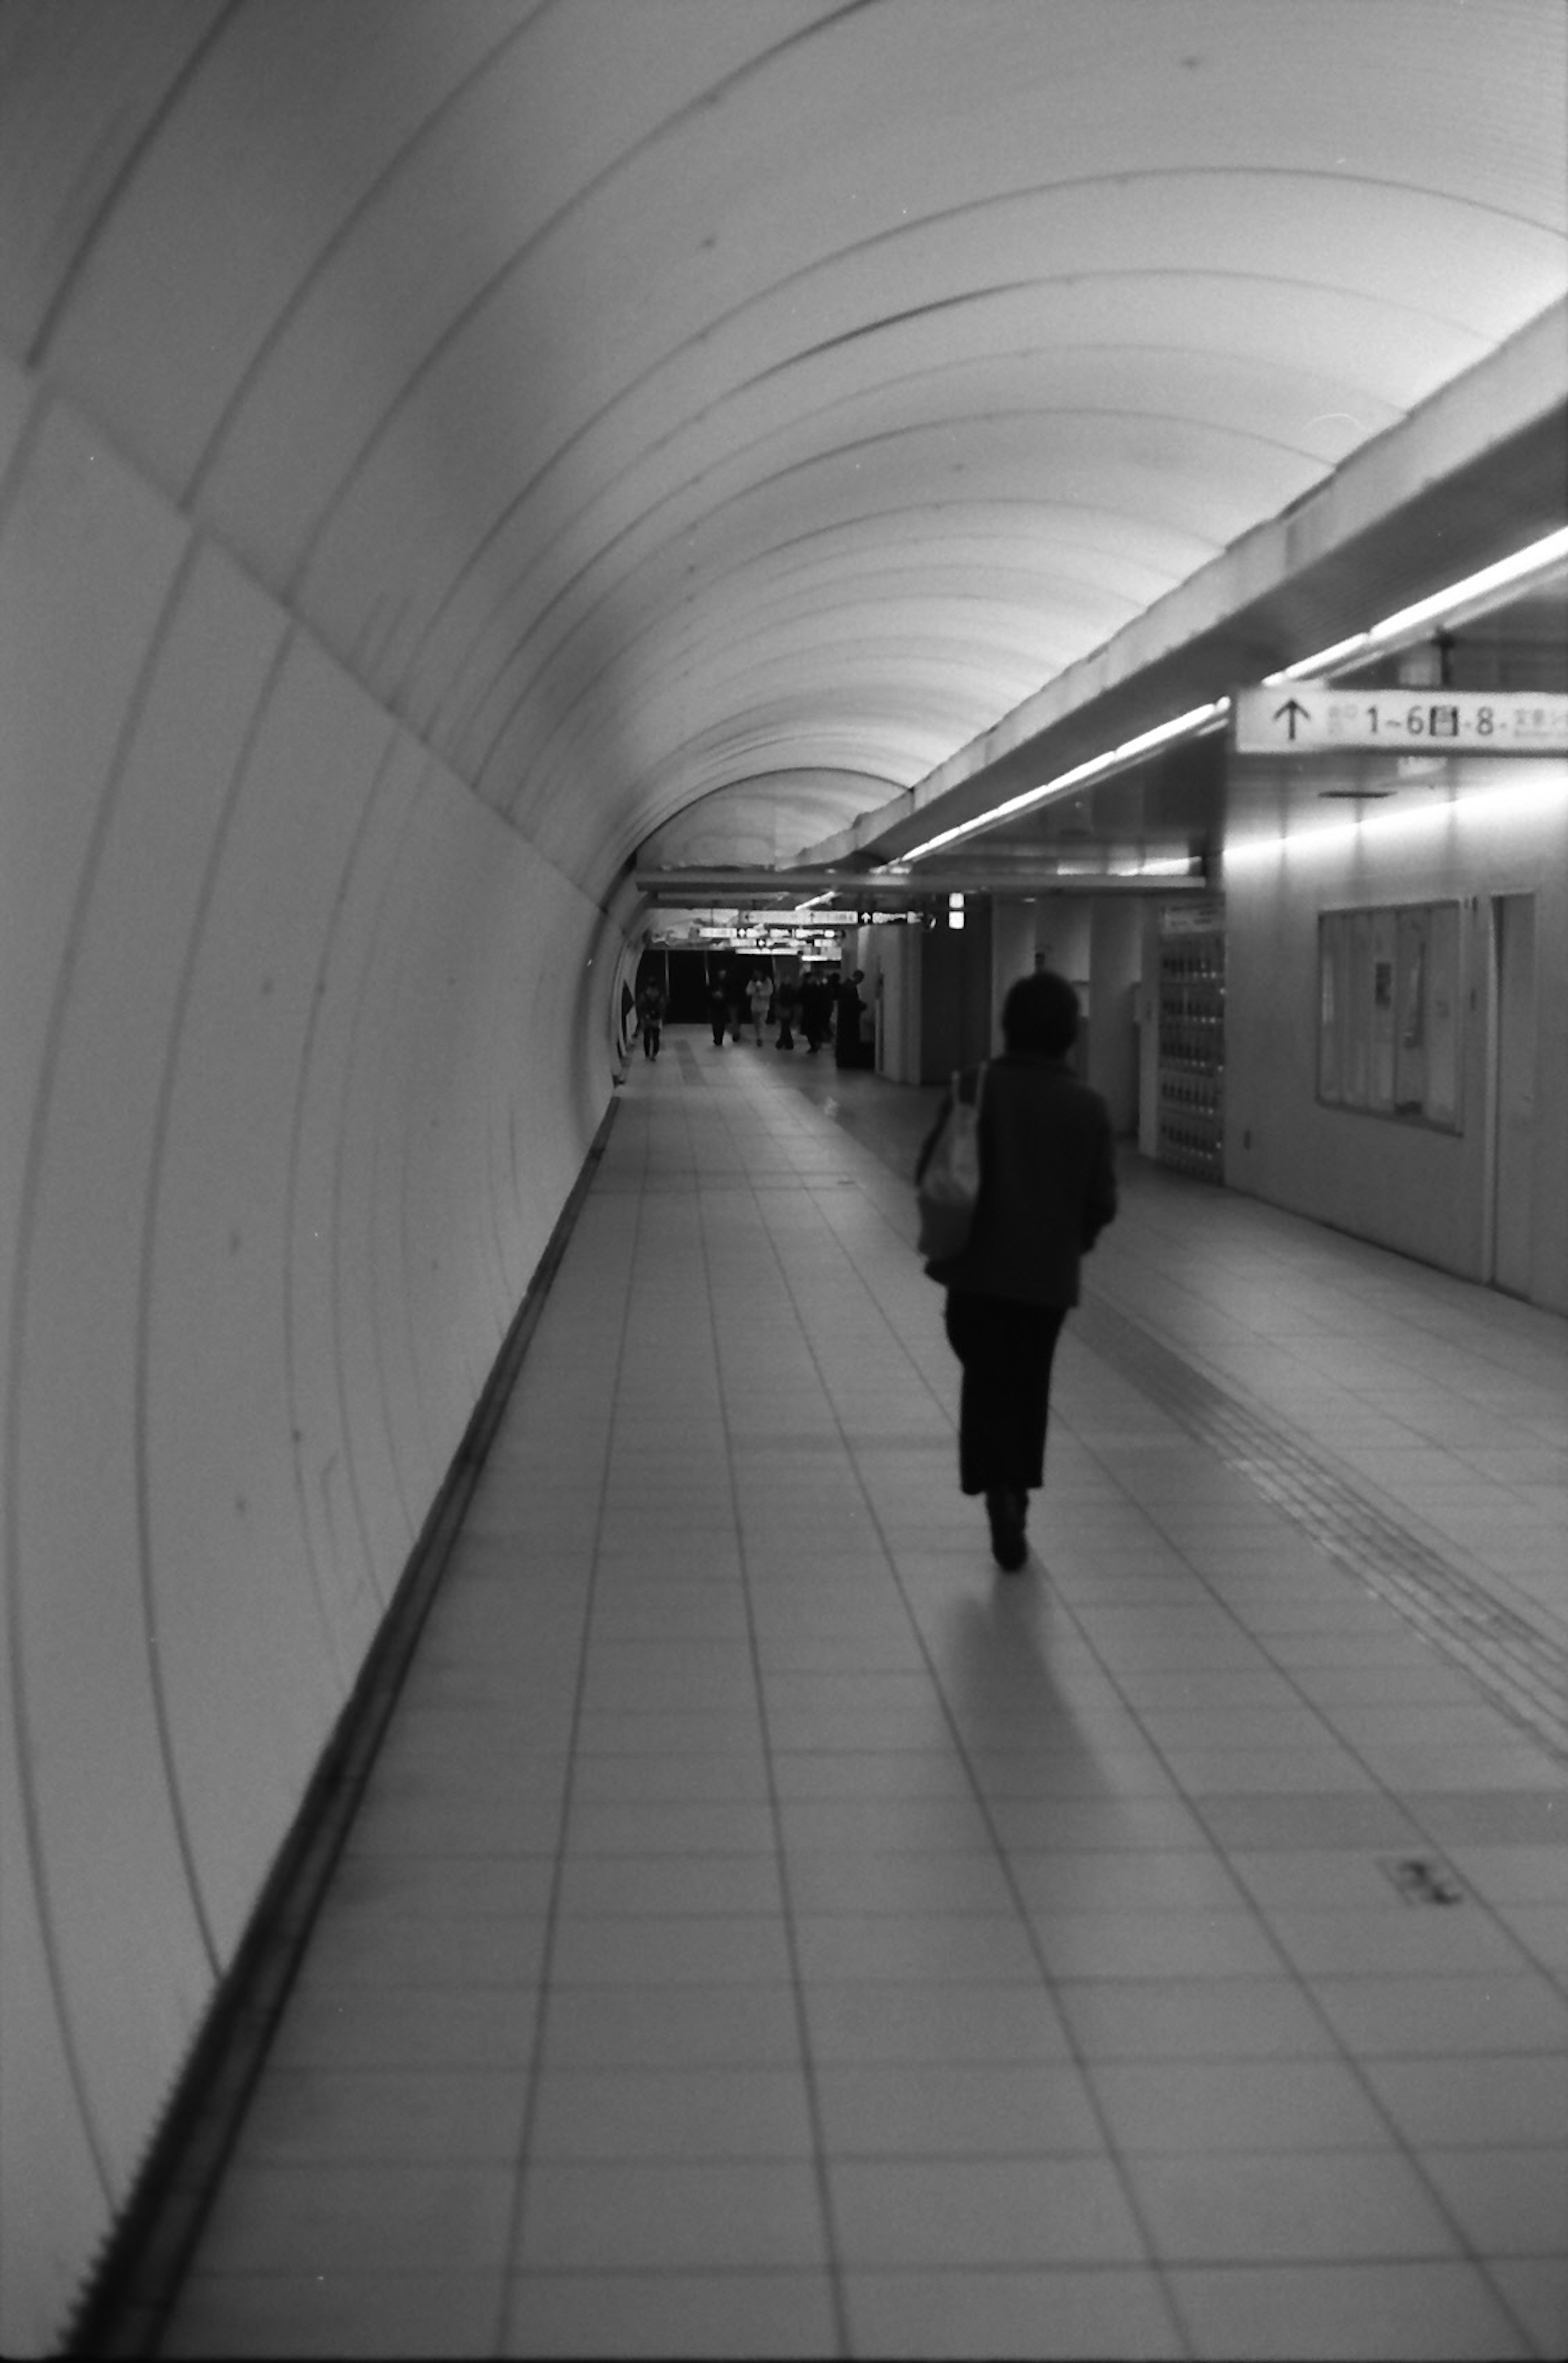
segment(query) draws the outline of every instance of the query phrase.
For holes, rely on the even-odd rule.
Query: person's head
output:
[[[1017,981],[1006,993],[1002,1013],[1002,1033],[1006,1049],[1062,1058],[1071,1049],[1078,1033],[1081,1009],[1076,992],[1067,980],[1050,971],[1040,971]]]

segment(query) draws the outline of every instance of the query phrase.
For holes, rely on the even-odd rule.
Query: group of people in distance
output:
[[[728,1038],[740,1042],[749,1024],[754,1044],[762,1048],[766,1026],[776,1026],[775,1048],[787,1052],[795,1048],[797,1034],[804,1037],[808,1056],[816,1054],[831,1041],[839,1065],[862,1065],[862,1016],[865,1005],[860,992],[864,971],[856,970],[849,979],[809,971],[798,980],[785,977],[775,980],[766,970],[757,969],[749,978],[714,973],[708,993],[709,1019],[714,1047],[722,1047]]]
[[[838,1065],[851,1067],[870,1064],[862,1021],[866,1005],[860,990],[865,972],[857,969],[848,978],[819,971],[776,981],[768,971],[759,968],[748,978],[715,971],[708,989],[708,1008],[713,1043],[721,1048],[728,1037],[739,1043],[749,1022],[756,1046],[762,1047],[766,1025],[776,1024],[776,1048],[793,1051],[798,1032],[804,1035],[808,1054],[815,1054],[831,1041]],[[668,1002],[663,986],[651,975],[635,996],[635,1029],[647,1060],[658,1058]]]

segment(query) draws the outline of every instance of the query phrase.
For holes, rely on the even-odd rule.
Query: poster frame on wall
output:
[[[1463,1133],[1461,1015],[1464,985],[1462,906],[1457,897],[1415,904],[1336,908],[1318,913],[1316,1096],[1320,1105],[1448,1133]]]

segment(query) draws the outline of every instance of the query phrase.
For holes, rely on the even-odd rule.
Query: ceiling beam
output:
[[[638,870],[634,879],[638,891],[654,903],[732,907],[752,902],[795,904],[828,893],[840,909],[906,903],[958,893],[972,894],[1121,893],[1176,896],[1208,889],[1202,874],[1175,875],[1114,869],[1076,852],[1065,866],[1045,858],[1004,865],[958,860],[914,871],[881,871],[871,876],[800,864],[786,869],[680,868]]]

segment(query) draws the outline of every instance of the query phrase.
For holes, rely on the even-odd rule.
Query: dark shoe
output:
[[[1028,1560],[1028,1548],[1024,1528],[1024,1514],[1027,1508],[1027,1497],[1011,1489],[995,1489],[986,1492],[985,1502],[990,1526],[993,1555],[999,1567],[1009,1573],[1020,1570]]]

